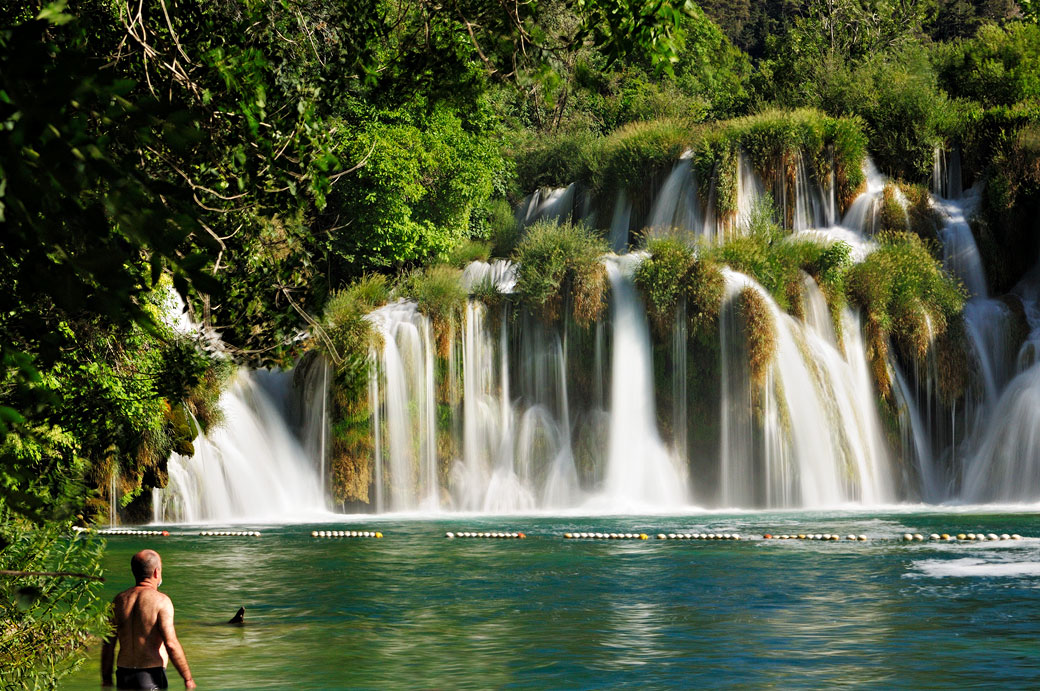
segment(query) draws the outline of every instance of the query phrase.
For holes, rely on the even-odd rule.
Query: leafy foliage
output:
[[[607,251],[605,242],[584,225],[537,223],[527,229],[514,254],[514,259],[518,264],[516,291],[521,303],[551,322],[560,319],[567,307],[578,325],[587,326],[603,313],[606,275],[601,256]]]
[[[109,630],[107,611],[101,599],[100,559],[104,544],[102,540],[82,534],[69,538],[70,524],[54,524],[44,527],[32,527],[4,512],[0,521],[0,569],[21,572],[65,573],[71,575],[0,575],[0,621],[4,622],[0,635],[0,664],[4,671],[1,683],[4,688],[55,688],[59,680],[77,667],[84,659],[74,654],[90,640],[108,635]]]

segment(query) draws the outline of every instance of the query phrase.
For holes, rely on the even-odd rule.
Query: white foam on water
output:
[[[907,577],[952,578],[998,578],[1040,576],[1040,562],[1010,562],[1004,561],[998,562],[988,561],[977,558],[964,558],[948,560],[936,559],[914,561],[911,566],[917,571],[903,574]]]

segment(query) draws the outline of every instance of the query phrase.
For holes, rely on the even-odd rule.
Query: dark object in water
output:
[[[245,611],[244,607],[240,607],[236,613],[228,622],[228,624],[239,625],[244,624],[244,617]]]

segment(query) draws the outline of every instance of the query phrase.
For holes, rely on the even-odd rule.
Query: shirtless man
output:
[[[196,689],[184,652],[174,630],[174,607],[169,597],[157,591],[162,581],[162,565],[160,555],[152,550],[144,550],[131,557],[131,568],[137,585],[117,595],[114,600],[113,623],[117,631],[103,643],[101,664],[102,686],[111,686],[113,661],[117,639],[119,644],[118,667],[116,671],[117,687],[121,689],[167,689],[168,685],[165,669],[169,660],[185,680],[185,689]]]

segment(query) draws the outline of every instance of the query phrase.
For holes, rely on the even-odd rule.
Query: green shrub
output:
[[[776,182],[793,187],[798,157],[802,157],[811,176],[819,181],[825,181],[834,172],[838,188],[836,192],[843,209],[851,201],[863,181],[861,166],[866,150],[866,141],[861,122],[856,118],[833,118],[815,110],[804,109],[792,111],[767,111],[759,114],[718,123],[704,131],[696,144],[694,162],[700,181],[715,181],[716,213],[723,219],[736,212],[737,198],[737,152],[744,151],[755,170],[768,184]],[[709,186],[702,183],[701,194],[707,194]]]
[[[865,260],[850,269],[848,275],[848,294],[853,303],[862,308],[866,314],[868,331],[868,348],[873,359],[872,366],[883,395],[888,396],[887,364],[883,360],[887,352],[886,342],[890,336],[904,354],[915,361],[922,362],[935,338],[942,336],[951,322],[957,318],[963,307],[965,296],[963,287],[946,273],[927,242],[915,235],[907,233],[882,233],[877,236],[878,248],[867,256]]]
[[[71,536],[71,524],[52,523],[34,526],[12,517],[5,508],[0,508],[0,569],[18,572],[66,572],[83,576],[5,575],[0,580],[0,665],[3,670],[3,687],[13,689],[56,688],[58,681],[79,666],[86,659],[82,652],[88,644],[110,633],[105,602],[102,598],[101,561],[105,541],[86,535]]]
[[[446,256],[447,262],[450,265],[457,268],[464,268],[471,263],[475,261],[488,261],[491,254],[492,247],[491,243],[470,239],[466,239],[452,249]]]
[[[660,121],[632,123],[608,135],[603,141],[601,151],[601,178],[594,187],[609,190],[636,190],[644,188],[649,180],[665,171],[669,170],[693,141],[693,127],[685,120],[660,120]]]
[[[490,253],[491,257],[504,258],[510,256],[519,240],[520,228],[513,209],[505,199],[498,199],[491,205],[489,211],[490,239],[492,244]]]
[[[576,323],[586,326],[598,319],[603,312],[606,275],[601,256],[608,250],[605,241],[585,226],[539,222],[529,227],[514,253],[514,259],[518,264],[516,292],[521,302],[548,322],[554,322],[562,316],[566,299]]]
[[[880,230],[894,232],[907,232],[909,228],[909,221],[907,211],[897,198],[899,193],[895,184],[890,182],[883,188],[881,209],[879,215],[879,222]]]
[[[360,391],[365,384],[368,364],[368,353],[377,338],[370,321],[364,316],[389,300],[389,290],[385,276],[378,274],[372,274],[361,278],[345,289],[334,294],[326,304],[321,323],[325,338],[316,339],[316,344],[336,366],[338,371],[351,382],[351,389]]]
[[[1002,27],[994,24],[984,24],[973,38],[961,41],[938,44],[933,52],[933,59],[943,88],[951,95],[970,99],[986,106],[1009,105],[1028,99],[1040,97],[1040,27],[1034,24],[1015,22]]]
[[[823,105],[829,112],[863,117],[869,137],[869,149],[880,169],[891,176],[917,181],[927,180],[932,170],[933,150],[941,138],[940,133],[948,129],[951,110],[948,99],[938,86],[936,74],[925,51],[918,44],[908,44],[897,50],[873,54],[852,67],[842,67],[824,87]]]
[[[591,131],[583,130],[578,132],[550,135],[532,132],[520,137],[513,143],[510,153],[516,161],[517,179],[521,195],[545,187],[561,187],[578,182],[592,186],[599,176],[600,162],[600,150],[603,140]]]
[[[420,311],[431,320],[437,341],[439,354],[443,357],[447,356],[450,346],[453,329],[460,321],[468,297],[461,280],[462,270],[447,266],[440,265],[414,271],[403,278],[395,291],[400,295],[415,300]]]

